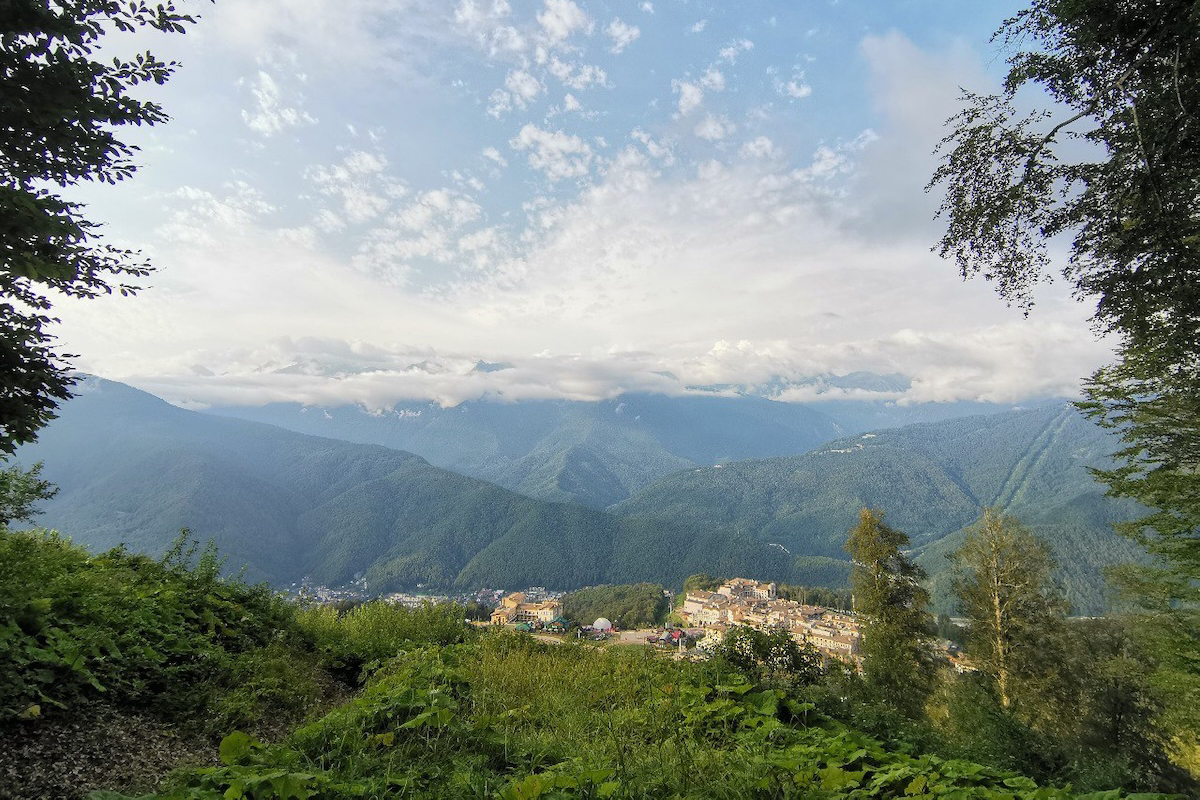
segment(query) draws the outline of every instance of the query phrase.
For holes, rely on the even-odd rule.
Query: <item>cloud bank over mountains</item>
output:
[[[779,399],[803,401],[805,376],[865,371],[905,374],[912,382],[896,401],[1011,400],[1075,393],[1079,380],[1108,356],[1064,288],[1047,284],[1029,319],[995,299],[987,285],[964,283],[928,250],[937,237],[936,199],[923,194],[943,120],[953,112],[960,86],[989,88],[1004,64],[985,42],[1006,9],[965,8],[948,0],[919,9],[796,8],[794,4],[641,3],[384,0],[230,0],[195,10],[204,17],[189,35],[150,43],[184,65],[159,98],[176,119],[157,130],[137,133],[145,167],[130,185],[81,193],[116,241],[145,248],[160,270],[137,298],[61,305],[63,343],[86,371],[128,382],[185,405],[284,401],[385,407],[401,399],[431,398],[449,406],[472,397],[597,399],[626,391],[682,392],[693,386],[784,386]],[[479,361],[511,366],[481,372]]]

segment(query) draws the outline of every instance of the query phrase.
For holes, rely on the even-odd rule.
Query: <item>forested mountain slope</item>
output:
[[[292,404],[213,408],[210,413],[264,422],[295,431],[362,443],[377,444],[417,453],[435,465],[495,483],[539,499],[576,502],[600,509],[617,502],[658,478],[679,469],[729,460],[787,455],[806,451],[845,433],[830,417],[810,408],[753,397],[679,396],[629,394],[601,402],[546,400],[510,402],[479,400],[446,409],[431,403],[403,404],[376,414],[354,406],[322,408]]]
[[[321,583],[340,584],[363,572],[374,589],[424,584],[437,587],[547,585],[561,588],[645,580],[676,584],[690,573],[758,574],[783,580],[793,577],[791,559],[774,547],[726,532],[619,518],[580,506],[543,502],[429,465],[418,456],[386,448],[307,436],[266,425],[183,410],[124,385],[88,378],[36,443],[17,452],[22,464],[44,461],[44,476],[60,487],[57,497],[43,503],[40,524],[62,530],[94,550],[126,544],[130,549],[157,555],[185,525],[201,540],[214,539],[234,569],[246,563],[251,577],[286,584],[307,575]]]
[[[1052,545],[1061,565],[1063,581],[1077,609],[1091,612],[1103,604],[1102,566],[1136,557],[1136,548],[1111,533],[1111,522],[1134,514],[1134,508],[1105,498],[1085,467],[1102,463],[1114,442],[1066,405],[912,426],[842,439],[803,455],[678,470],[607,513],[573,504],[543,502],[438,468],[408,452],[297,434],[267,425],[187,411],[120,384],[89,378],[35,444],[18,452],[22,463],[45,461],[45,476],[61,488],[38,522],[63,530],[94,549],[124,544],[139,552],[160,553],[182,526],[218,543],[234,568],[247,564],[250,576],[284,584],[306,576],[335,585],[365,573],[373,588],[544,584],[564,589],[605,582],[654,581],[677,585],[690,573],[735,574],[820,585],[839,585],[849,572],[842,545],[860,507],[883,508],[890,523],[910,534],[931,574],[941,573],[963,527],[974,521],[983,507],[996,505],[1022,518]],[[529,468],[528,476],[559,484],[568,476],[598,501],[607,478],[592,450],[565,445],[561,470]],[[678,447],[683,450],[685,420],[677,422]],[[526,411],[498,406],[534,424]]]
[[[1106,498],[1086,468],[1105,464],[1116,442],[1066,404],[1052,407],[903,427],[842,439],[800,456],[741,462],[679,472],[658,482],[612,509],[623,516],[668,519],[678,523],[725,528],[786,548],[790,553],[844,559],[843,544],[859,508],[883,509],[891,525],[909,534],[924,566],[935,575],[946,570],[945,554],[956,548],[962,529],[976,520],[984,507],[997,507],[1022,519],[1050,544],[1061,566],[1060,577],[1077,609],[1093,611],[1105,603],[1101,567],[1139,557],[1137,548],[1111,531],[1111,522],[1136,514],[1134,506]]]

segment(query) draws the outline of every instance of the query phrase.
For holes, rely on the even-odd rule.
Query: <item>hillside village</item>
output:
[[[760,630],[785,629],[799,642],[810,644],[824,655],[850,661],[857,661],[860,636],[859,623],[854,615],[819,606],[805,604],[780,598],[777,583],[735,578],[722,584],[714,591],[690,590],[676,612],[687,630],[687,640],[703,639],[702,650],[717,645],[731,626],[740,625]],[[563,605],[560,598],[537,592],[513,592],[503,597],[489,619],[492,625],[557,632],[565,629],[567,622],[563,616]]]
[[[688,592],[678,613],[687,625],[706,629],[705,643],[717,642],[731,625],[745,625],[756,629],[785,628],[798,642],[811,644],[823,654],[845,660],[855,660],[858,654],[860,637],[859,623],[853,615],[822,607],[803,604],[778,597],[776,584],[741,578],[735,578],[719,586],[715,592],[692,590]]]

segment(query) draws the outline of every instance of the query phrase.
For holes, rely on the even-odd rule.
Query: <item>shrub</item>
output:
[[[54,532],[0,533],[0,680],[0,719],[37,714],[43,705],[64,708],[84,699],[102,697],[111,703],[129,703],[185,718],[196,718],[210,708],[221,687],[228,686],[236,656],[276,641],[300,642],[302,638],[294,622],[294,611],[266,587],[220,578],[215,552],[208,549],[192,567],[187,562],[195,548],[188,549],[186,532],[162,563],[118,548],[94,557]]]
[[[348,680],[359,680],[363,666],[390,658],[403,651],[425,644],[446,646],[463,642],[478,635],[477,629],[465,622],[463,607],[451,604],[425,604],[417,608],[408,608],[379,601],[371,601],[342,614],[330,607],[318,607],[299,612],[298,621],[301,629],[313,640],[326,668]]]

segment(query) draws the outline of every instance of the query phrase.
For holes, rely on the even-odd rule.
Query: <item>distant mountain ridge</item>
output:
[[[446,409],[431,403],[406,403],[384,412],[369,412],[357,407],[307,407],[296,404],[213,408],[211,414],[264,422],[299,432],[361,443],[377,444],[417,453],[435,465],[501,485],[535,498],[559,502],[576,502],[599,510],[622,500],[656,478],[693,465],[803,452],[844,433],[835,422],[821,412],[762,399],[709,396],[669,397],[665,395],[631,394],[593,403],[559,400],[538,400],[513,403],[481,400]]]
[[[549,585],[565,589],[594,584],[651,581],[679,585],[688,574],[741,575],[813,585],[843,585],[851,568],[841,547],[860,507],[882,508],[889,523],[911,535],[916,554],[944,590],[946,558],[984,506],[997,506],[1020,517],[1053,546],[1070,599],[1078,611],[1097,611],[1105,603],[1101,567],[1139,557],[1137,547],[1112,533],[1111,522],[1132,518],[1137,508],[1108,499],[1086,470],[1103,464],[1114,440],[1065,405],[950,420],[843,437],[800,455],[692,467],[690,459],[709,458],[733,446],[734,429],[700,447],[693,442],[692,422],[669,397],[609,404],[605,415],[632,413],[649,424],[611,428],[590,408],[563,425],[575,408],[540,420],[534,409],[498,404],[481,414],[476,406],[429,415],[423,430],[460,454],[471,451],[476,433],[485,436],[478,449],[506,456],[512,474],[571,496],[591,496],[595,505],[627,488],[630,474],[647,474],[631,445],[636,431],[655,447],[667,441],[676,454],[656,464],[658,470],[676,469],[606,512],[574,504],[544,502],[434,466],[418,455],[385,447],[305,435],[259,423],[184,410],[121,384],[89,378],[34,445],[19,450],[20,462],[45,461],[45,476],[61,488],[39,520],[98,550],[124,543],[133,549],[157,555],[183,526],[217,542],[233,567],[249,564],[251,576],[285,584],[306,575],[333,585],[365,573],[373,588]],[[768,437],[781,429],[770,405],[755,430]],[[446,418],[455,413],[481,421],[477,430]],[[402,409],[382,421],[395,426],[406,424]],[[504,420],[505,435],[486,435]],[[554,457],[533,457],[541,446]]]
[[[19,463],[45,462],[44,476],[59,486],[58,496],[44,503],[40,523],[60,530],[96,551],[125,543],[132,550],[158,555],[185,525],[201,540],[213,539],[234,568],[247,564],[250,577],[283,585],[306,576],[334,586],[364,573],[373,589],[427,585],[439,588],[544,584],[561,588],[634,580],[679,583],[693,571],[764,573],[783,580],[794,576],[792,559],[769,546],[730,533],[618,518],[580,506],[540,501],[432,466],[419,456],[387,448],[302,435],[267,425],[186,411],[124,385],[93,378],[83,381],[36,443],[18,450]]]
[[[478,399],[448,409],[429,402],[401,403],[386,411],[370,411],[354,406],[325,407],[283,403],[254,407],[215,407],[207,413],[263,422],[298,432],[356,442],[382,445],[415,453],[435,465],[491,482],[536,498],[558,502],[574,502],[600,509],[620,502],[675,470],[733,461],[795,455],[851,433],[914,422],[1009,410],[1009,406],[978,403],[917,404],[903,407],[885,400],[847,399],[837,391],[859,389],[869,394],[907,389],[905,376],[853,373],[847,376],[819,376],[808,383],[829,394],[816,394],[813,403],[785,403],[733,390],[747,387],[709,387],[711,394],[626,394],[604,401],[531,400],[512,402]],[[771,384],[758,391],[782,391],[786,386]]]

